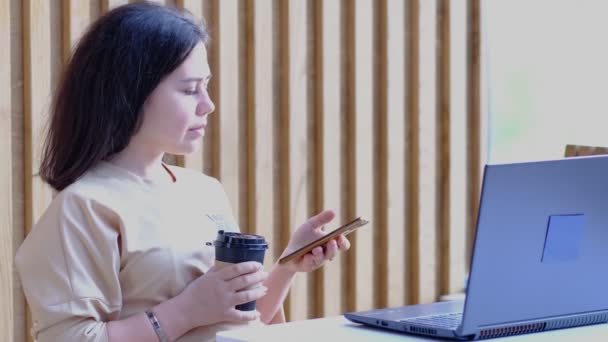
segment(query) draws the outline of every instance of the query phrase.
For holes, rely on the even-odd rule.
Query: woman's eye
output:
[[[194,95],[198,93],[198,89],[194,88],[195,89],[188,89],[184,91],[185,94],[190,95]]]

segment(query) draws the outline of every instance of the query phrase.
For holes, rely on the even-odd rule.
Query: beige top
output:
[[[214,249],[204,244],[215,239],[218,229],[238,230],[223,188],[217,180],[194,171],[170,166],[175,183],[154,183],[107,162],[102,162],[76,182],[59,193],[42,216],[17,252],[16,264],[27,300],[32,310],[33,322],[32,334],[39,341],[107,341],[106,321],[123,319],[176,296],[193,280],[208,270],[214,263]],[[239,326],[234,324],[218,324],[194,329],[177,341],[214,341],[215,332]]]

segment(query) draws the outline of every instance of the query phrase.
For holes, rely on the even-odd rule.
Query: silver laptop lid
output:
[[[468,288],[463,323],[460,330],[461,334],[471,334],[490,327],[511,322],[532,321],[552,317],[608,310],[608,155],[547,161],[486,166],[484,174],[474,251]]]

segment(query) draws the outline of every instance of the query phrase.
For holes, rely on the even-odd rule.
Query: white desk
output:
[[[298,341],[330,341],[343,342],[372,341],[377,342],[400,341],[439,341],[441,340],[366,327],[351,322],[341,316],[265,326],[247,328],[217,333],[217,342],[229,342],[258,341],[262,342],[283,341],[293,342]],[[597,325],[552,331],[502,338],[495,340],[502,342],[563,342],[580,341],[608,341],[608,324]]]

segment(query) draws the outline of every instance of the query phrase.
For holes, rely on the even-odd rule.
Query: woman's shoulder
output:
[[[38,260],[42,255],[38,252],[43,249],[47,253],[59,253],[65,249],[65,241],[72,239],[81,240],[86,240],[92,237],[113,239],[118,231],[116,224],[118,220],[118,216],[111,206],[112,197],[109,195],[110,191],[97,181],[92,181],[89,175],[85,175],[67,187],[56,194],[48,206],[36,221],[18,251],[16,258],[20,264]]]
[[[40,226],[51,221],[55,221],[67,215],[72,218],[79,218],[86,219],[95,216],[112,217],[116,215],[113,209],[121,200],[122,195],[118,194],[110,179],[106,179],[90,172],[87,173],[70,185],[57,193],[38,221],[35,226]]]
[[[121,202],[123,198],[128,198],[129,186],[118,178],[100,171],[99,168],[93,168],[87,172],[73,183],[68,186],[58,193],[53,200],[50,207],[54,204],[61,207],[70,206],[79,203],[87,203],[94,202],[101,205]]]
[[[58,234],[68,226],[72,229],[82,229],[87,230],[90,225],[94,223],[102,224],[115,223],[121,215],[119,208],[130,201],[130,196],[124,192],[121,185],[117,180],[102,173],[94,172],[95,168],[88,171],[73,183],[57,193],[33,226],[30,235]],[[113,230],[117,227],[107,227]],[[66,221],[73,223],[68,225]]]

